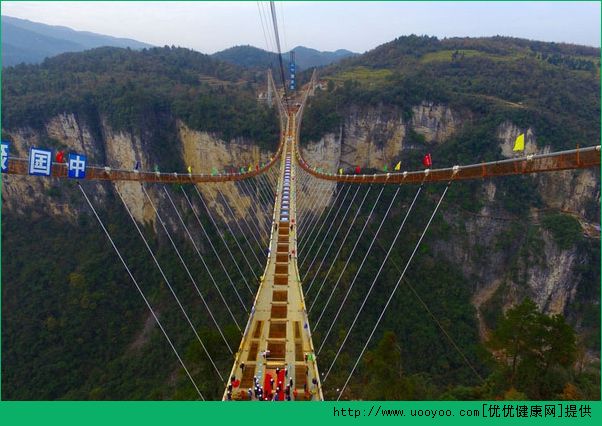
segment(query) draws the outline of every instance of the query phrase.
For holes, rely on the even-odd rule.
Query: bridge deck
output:
[[[249,400],[249,388],[252,394],[251,399],[257,399],[256,385],[263,388],[263,399],[272,399],[277,392],[279,401],[287,400],[287,392],[292,400],[323,399],[307,315],[297,265],[297,229],[295,221],[296,211],[296,173],[293,155],[294,129],[294,116],[290,115],[287,134],[281,161],[281,170],[275,204],[268,262],[230,376],[236,378],[227,385],[223,399]],[[288,393],[286,387],[292,380],[293,386]],[[274,380],[273,387],[270,379]]]

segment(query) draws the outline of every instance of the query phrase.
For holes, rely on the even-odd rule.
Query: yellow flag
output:
[[[523,151],[524,149],[525,142],[524,133],[522,133],[516,138],[514,146],[513,151]]]
[[[395,165],[394,169],[395,171],[399,171],[401,167],[401,162],[399,162]]]
[[[249,172],[252,171],[252,167],[250,164],[248,170]]]
[[[192,170],[191,166],[187,166],[189,167],[187,169],[189,174],[193,173],[192,172]]]
[[[342,175],[343,173],[343,169],[341,168],[339,168],[339,174]]]

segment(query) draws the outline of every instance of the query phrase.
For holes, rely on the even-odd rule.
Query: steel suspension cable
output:
[[[200,251],[194,239],[188,230],[187,226],[184,226],[188,236],[195,250],[209,277],[220,297],[227,309],[238,330],[242,332],[242,330],[236,318],[230,308],[229,303],[225,299],[210,269]]]
[[[257,201],[254,196],[252,188],[250,189],[248,184],[247,179],[245,179],[234,183],[233,186],[241,195],[238,200],[244,208],[243,198],[249,198],[249,208],[246,210],[250,213],[249,216],[249,221],[252,223],[260,242],[265,245],[265,238],[262,233],[260,224],[258,223],[257,206]]]
[[[411,203],[401,224],[398,229],[392,242],[371,284],[350,326],[347,331],[346,335],[337,352],[324,378],[325,381],[330,372],[355,325],[380,275],[387,261],[408,218],[423,187],[423,183],[418,189]],[[399,186],[396,191],[399,191]]]
[[[119,191],[116,191],[132,221],[147,249],[153,259],[170,291],[176,301],[197,339],[221,380],[224,380],[220,372],[204,344],[194,325],[190,319],[173,288],[146,239],[125,201]],[[159,220],[163,226],[163,222],[160,217]]]
[[[193,209],[193,214],[197,220],[198,223],[205,237],[209,243],[214,255],[217,259],[222,269],[236,296],[244,310],[248,313],[248,310],[237,289],[226,267],[222,261],[220,256],[215,247],[199,217]],[[178,216],[183,224],[183,221],[175,205],[171,196],[164,186],[164,191],[175,210]],[[253,293],[247,284],[249,291],[253,296]]]
[[[325,241],[328,239],[328,236],[339,215],[340,212],[347,199],[347,197],[351,188],[351,185],[348,185],[347,190],[335,214],[331,217],[330,223],[326,232],[322,238],[320,244],[313,257],[303,277],[302,281],[305,281],[310,272],[312,267],[321,251]],[[332,245],[332,243],[336,237],[337,233],[335,231],[335,235],[329,246],[329,249]],[[328,252],[322,257],[321,267]],[[314,281],[312,280],[311,284],[307,291],[308,292],[310,291]],[[345,214],[340,223],[343,223],[347,215]],[[348,213],[350,207],[353,200],[352,201],[347,208],[346,213]],[[359,186],[355,193],[356,196],[359,190]],[[336,229],[340,230],[340,226]],[[316,275],[319,270],[316,271]],[[355,196],[352,198],[355,199]]]
[[[320,226],[315,234],[311,244],[309,248],[301,261],[299,269],[301,270],[313,248],[319,236],[335,206],[340,196],[343,191],[341,187],[341,190],[337,191],[337,194],[335,198],[334,202],[331,203],[329,208],[327,209],[328,211],[326,215],[322,221]],[[350,187],[348,186],[345,195],[348,191]],[[314,257],[315,260],[315,254]]]
[[[120,252],[98,214],[80,183],[77,184],[79,188],[97,220],[127,272],[150,312],[163,334],[185,372],[200,398],[204,401],[205,399],[188,369],[182,359],[169,336],[164,328],[134,276],[128,266]]]
[[[267,201],[267,207],[268,211],[273,210],[275,197],[275,193],[274,189],[271,185],[269,179],[266,174],[259,176],[262,186],[263,191]],[[269,215],[268,216],[269,219]]]
[[[269,240],[269,224],[265,213],[267,204],[260,188],[257,176],[252,182],[248,182],[248,192],[252,195],[251,200],[254,208],[255,218],[261,237],[261,241],[264,245],[267,245]]]
[[[251,253],[254,257],[261,268],[262,265],[246,237],[237,219],[222,193],[219,188],[217,190],[218,194],[220,195],[234,222],[239,230],[244,240],[249,248]],[[233,236],[234,234],[231,229],[228,221],[224,221]],[[213,198],[214,202],[216,202],[217,198]]]
[[[306,194],[302,199],[298,211],[299,223],[305,225],[305,221],[307,210],[308,201],[312,198],[312,194],[307,194],[308,188],[308,182],[309,176],[307,173],[303,173],[302,177],[302,181],[298,185],[298,193]],[[299,170],[303,171],[302,169]]]
[[[201,299],[211,318],[219,332],[230,353],[233,354],[232,350],[225,337],[210,308],[206,302],[195,280],[186,263],[180,253],[175,243],[163,222],[160,217],[154,205],[151,200],[151,204],[160,221],[162,222],[163,228],[167,234],[170,241],[177,255],[183,266],[193,285]],[[150,202],[150,198],[143,186],[145,194]],[[185,228],[186,228],[179,214],[176,209],[177,214]],[[171,203],[175,210],[175,206],[170,198]],[[187,234],[188,232],[187,228],[186,230]]]
[[[316,238],[318,229],[317,225],[322,218],[322,215],[326,212],[328,208],[334,205],[327,201],[334,196],[333,190],[334,192],[337,188],[337,184],[333,184],[329,182],[324,182],[324,184],[320,186],[320,191],[314,198],[316,204],[312,203],[311,205],[317,205],[317,209],[319,213],[317,211],[313,213],[311,219],[306,222],[300,231],[302,236],[301,247],[300,252],[304,249],[308,242],[312,240],[312,237]],[[308,228],[307,237],[303,237]],[[338,190],[337,196],[341,193]],[[330,212],[328,209],[327,217]]]
[[[258,219],[261,225],[263,231],[266,235],[269,241],[269,236],[270,220],[268,212],[272,210],[273,204],[274,203],[270,203],[268,192],[265,188],[261,174],[255,178],[255,188],[257,192],[258,208],[258,212],[261,212],[261,217]]]
[[[259,175],[256,179],[256,186],[258,191],[259,197],[262,201],[263,205],[260,205],[260,209],[262,213],[262,225],[265,232],[269,242],[269,237],[271,222],[271,215],[267,212],[273,212],[274,202],[270,195],[270,191],[265,182],[266,177],[263,175]]]
[[[261,218],[259,212],[263,213],[261,206],[258,196],[250,182],[245,182],[246,180],[239,181],[241,187],[246,187],[246,189],[241,192],[248,194],[247,195],[250,199],[250,211],[255,213],[251,215],[251,221],[255,227],[258,232],[259,239],[264,246],[267,244],[267,233],[265,228],[265,224]],[[253,208],[256,210],[253,212]]]
[[[336,189],[336,185],[325,181],[318,181],[315,186],[316,190],[312,192],[302,200],[304,203],[302,207],[303,213],[303,221],[299,230],[301,234],[303,243],[308,237],[304,237],[306,229],[310,229],[315,230],[311,226],[318,216],[322,214],[325,209],[328,205],[321,202],[326,196],[331,196],[332,188]],[[317,206],[314,213],[310,215],[310,206]],[[307,193],[311,188],[308,184],[302,192]],[[320,213],[317,212],[319,209]]]
[[[305,224],[306,208],[308,201],[315,194],[307,193],[307,178],[308,180],[307,174],[302,169],[298,169],[304,173],[300,173],[300,180],[296,183],[297,187],[297,194],[304,194],[300,201],[297,210],[297,214],[299,221],[299,225]]]
[[[316,224],[330,205],[326,200],[333,197],[337,186],[338,185],[327,182],[318,182],[314,190],[314,192],[307,197],[307,220],[304,220],[299,229],[300,237],[300,251],[301,251],[317,230]]]
[[[257,2],[258,9],[260,17],[260,21],[262,28],[264,39],[266,43],[266,47],[269,52],[270,50],[270,48],[268,40],[266,33],[266,30],[264,25],[264,21],[261,8],[260,6],[260,2]]]
[[[467,365],[475,374],[483,383],[484,381],[483,377],[476,371],[474,366],[470,362],[466,356],[446,330],[422,298],[408,280],[406,277],[402,281],[406,284],[433,320],[438,327],[462,358]],[[390,263],[395,267],[400,274],[402,273],[402,270],[396,262],[392,259],[390,259]],[[379,245],[384,252],[384,248],[379,244]]]
[[[360,189],[358,184],[358,187],[353,195],[353,197],[343,216],[336,231],[334,231],[334,237],[331,239],[325,254],[324,255],[308,288],[306,294],[311,290],[318,275],[322,269],[324,262],[328,256],[333,245],[346,220],[352,205],[355,200]],[[314,299],[309,309],[308,313],[310,312],[319,296],[322,291],[323,283],[318,290],[318,292],[313,299]],[[345,239],[343,239],[339,247],[339,251],[345,241]],[[331,266],[334,262],[334,258],[331,262]],[[311,269],[311,266],[307,269]],[[350,225],[353,226],[353,223]],[[328,235],[328,232],[325,233]]]
[[[336,400],[340,400],[341,397],[366,349],[370,342],[392,299],[413,259],[414,256],[417,251],[437,212],[450,186],[452,181],[449,181],[433,212],[430,217],[404,268],[404,269],[380,314],[369,336],[348,377]]]
[[[229,246],[226,242],[220,230],[214,220],[210,212],[207,208],[203,199],[201,198],[203,204],[208,213],[209,218],[222,242],[232,261],[244,282],[249,289],[249,285],[245,275],[241,269],[232,252]],[[182,186],[180,188],[191,210],[197,219],[198,222],[200,219],[195,211],[191,200]],[[251,270],[252,274],[254,272]]]
[[[273,1],[270,1],[270,6],[275,37],[278,53],[278,57],[281,74],[282,83],[283,87],[283,100],[287,110],[289,110],[288,97],[287,93],[286,84],[285,74],[280,43],[278,29],[277,19],[275,7]]]
[[[265,247],[265,243],[261,235],[258,225],[252,220],[247,220],[246,210],[242,207],[242,200],[238,193],[245,194],[243,195],[248,196],[244,190],[242,184],[240,186],[241,190],[237,189],[236,182],[232,182],[232,186],[236,191],[236,195],[234,198],[234,203],[250,233],[257,244],[261,253],[261,250]],[[250,210],[252,213],[252,202],[250,202]],[[249,222],[253,224],[253,229],[249,224]]]
[[[340,314],[345,303],[365,263],[370,253],[372,247],[378,236],[383,225],[394,202],[396,198],[399,191],[399,186],[397,189],[389,205],[389,206],[378,227],[364,256],[362,261],[346,293],[342,302],[341,303],[333,321],[331,323],[328,331],[322,342],[320,349],[321,350],[329,335]]]
[[[301,180],[297,184],[297,194],[303,194],[303,197],[300,199],[298,208],[297,209],[297,214],[299,221],[299,231],[302,229],[300,225],[305,225],[305,219],[306,207],[310,199],[314,199],[315,193],[308,193],[308,186],[307,184],[308,174],[299,168],[301,177]]]
[[[196,185],[193,185],[194,188],[205,209],[206,210],[211,221],[215,228],[217,233],[219,234],[223,241],[225,246],[229,248],[222,233],[213,217],[213,216],[205,201],[201,195]],[[249,268],[251,273],[254,274],[253,269],[247,258],[246,254],[243,250],[235,236],[229,226],[228,227],[229,231],[232,237],[243,256]],[[192,202],[188,202],[192,210]],[[233,254],[232,256],[233,260],[234,258]]]
[[[322,310],[322,311],[314,325],[314,331],[317,326],[322,318],[329,303],[332,298],[335,291],[351,259],[352,259],[356,249],[363,234],[369,223],[376,206],[378,203],[384,190],[384,186],[381,186],[381,189],[374,204],[371,209],[369,214],[356,240],[349,256],[348,255],[344,266],[341,271],[335,284],[332,289],[330,294]],[[325,339],[323,339],[322,344],[319,349],[318,353],[320,352],[324,343]],[[365,195],[362,203],[366,200],[367,195]],[[356,219],[359,213],[359,208],[356,214]],[[371,190],[372,185],[370,185],[368,192]],[[349,229],[348,235],[350,231]]]

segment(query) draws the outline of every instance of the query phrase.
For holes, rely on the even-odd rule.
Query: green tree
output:
[[[569,380],[570,370],[576,359],[577,351],[575,333],[562,315],[555,315],[549,316],[539,312],[534,302],[526,298],[522,303],[509,310],[499,322],[488,343],[491,348],[499,354],[499,366],[502,372],[506,372],[507,381],[504,385],[505,389],[514,389],[519,392],[523,392],[531,398],[544,399],[551,399],[562,393]]]

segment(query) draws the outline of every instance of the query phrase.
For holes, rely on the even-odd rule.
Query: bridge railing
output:
[[[300,167],[317,178],[332,181],[370,184],[370,183],[397,184],[431,182],[439,182],[453,180],[479,179],[492,177],[574,169],[579,169],[600,166],[600,145],[589,147],[543,154],[536,154],[503,160],[465,165],[457,165],[452,167],[436,169],[427,169],[419,171],[366,174],[332,174],[319,172],[310,166],[302,157],[299,148],[295,149],[295,155]]]
[[[167,183],[178,183],[182,184],[191,183],[212,183],[234,181],[238,181],[251,178],[266,172],[278,161],[283,149],[283,139],[282,137],[277,151],[269,162],[264,166],[247,172],[235,173],[209,174],[194,174],[190,173],[142,171],[113,168],[106,166],[87,166],[85,180],[106,180],[133,181]],[[8,158],[8,174],[25,175],[29,175],[29,160],[21,158]],[[68,172],[67,164],[53,162],[51,169],[51,177],[68,178]]]

